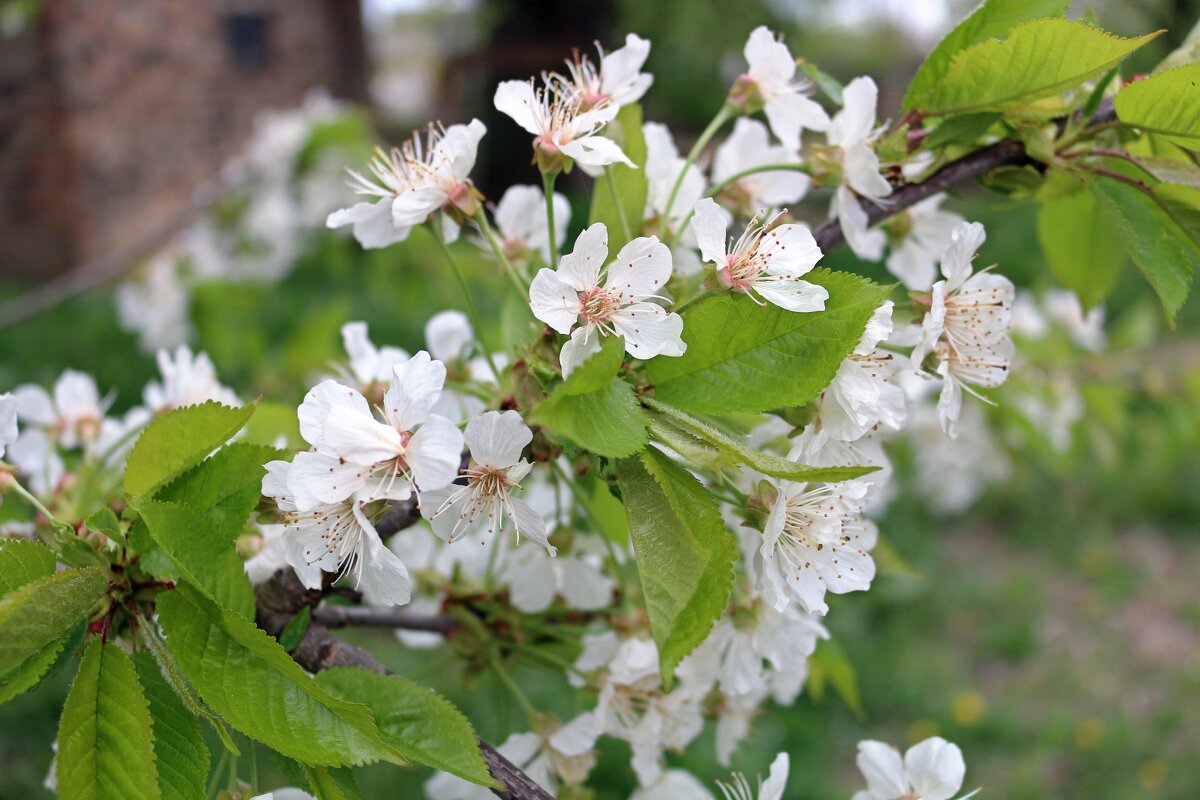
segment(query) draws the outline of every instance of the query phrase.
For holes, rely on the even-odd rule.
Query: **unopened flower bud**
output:
[[[556,174],[566,169],[568,159],[556,145],[545,137],[539,136],[533,142],[534,155],[533,162],[542,174]]]
[[[760,87],[756,80],[748,74],[742,74],[734,83],[727,97],[727,103],[744,115],[751,115],[763,109],[766,103]]]

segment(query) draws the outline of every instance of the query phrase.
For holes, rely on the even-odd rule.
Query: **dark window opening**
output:
[[[265,14],[252,12],[234,12],[226,16],[225,23],[226,42],[230,58],[237,67],[247,71],[262,71],[268,67],[268,20]]]

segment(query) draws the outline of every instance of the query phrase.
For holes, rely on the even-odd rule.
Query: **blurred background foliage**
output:
[[[965,455],[966,463],[1011,462],[1004,480],[992,484],[971,511],[938,515],[926,501],[910,444],[894,449],[903,488],[882,520],[881,575],[870,592],[839,598],[827,621],[834,641],[818,652],[808,698],[761,719],[734,765],[753,776],[781,749],[790,753],[797,798],[847,798],[858,786],[853,745],[865,737],[907,744],[938,733],[960,744],[969,763],[966,787],[985,786],[985,798],[1193,798],[1200,795],[1200,591],[1200,304],[1191,299],[1171,332],[1144,282],[1129,267],[1107,305],[1109,347],[1085,356],[1057,336],[1021,344],[1025,357],[1046,374],[1061,371],[1079,387],[1084,409],[1061,448],[1005,398],[1020,389],[1006,386],[988,413],[994,443]],[[524,134],[489,110],[494,81],[536,72],[518,56],[501,60],[488,57],[537,40],[536,65],[554,67],[572,27],[591,32],[569,41],[584,50],[594,35],[615,46],[627,30],[651,39],[655,86],[645,100],[646,119],[666,121],[685,143],[705,125],[739,68],[741,44],[756,24],[784,31],[791,48],[841,80],[868,73],[881,84],[881,117],[895,112],[908,79],[941,32],[964,12],[966,3],[810,0],[656,0],[616,0],[575,8],[508,2],[368,4],[377,106],[372,119],[384,142],[438,114],[451,123],[477,114],[490,125],[480,158],[480,186],[493,200],[512,182],[534,183]],[[223,379],[242,394],[295,405],[315,375],[343,356],[338,328],[347,320],[367,320],[374,341],[420,349],[424,323],[434,312],[462,304],[435,247],[419,231],[403,246],[375,252],[317,226],[306,234],[289,276],[278,283],[201,281],[192,294],[193,346],[211,353]],[[156,367],[118,322],[111,291],[99,289],[0,332],[0,389],[31,381],[49,384],[65,366],[91,371],[121,410],[135,404]],[[65,688],[62,680],[0,707],[0,798],[39,798]],[[459,703],[489,741],[501,740],[520,717],[497,682],[463,685],[449,650],[407,652],[388,635],[351,632],[401,672],[432,684]],[[1040,290],[1052,285],[1035,236],[1035,207],[966,187],[950,205],[990,230],[984,255],[1020,286]],[[1166,27],[1168,34],[1137,54],[1126,72],[1148,69],[1181,40],[1200,12],[1195,0],[1100,0],[1071,9],[1094,14],[1109,31],[1129,35]],[[350,114],[335,127],[318,128],[293,167],[301,176],[322,149],[331,148],[347,163],[360,163],[373,142],[366,116]],[[503,278],[468,240],[456,249],[474,277],[475,300],[499,330]],[[368,797],[417,797],[423,770],[363,769],[360,781]],[[601,800],[626,797],[633,788],[623,744],[607,742],[596,780]],[[561,676],[526,668],[524,681],[535,703],[569,717],[573,703]],[[714,763],[711,730],[680,763],[709,783],[726,773]],[[564,185],[575,207],[572,237],[586,214],[585,179],[577,175]],[[881,266],[860,264],[843,248],[825,262],[885,280]],[[288,779],[266,752],[259,752],[260,775]],[[0,284],[0,302],[20,297],[28,286]],[[819,221],[823,196],[799,214]],[[238,215],[235,197],[213,213]]]

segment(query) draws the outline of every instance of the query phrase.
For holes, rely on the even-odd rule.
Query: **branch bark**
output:
[[[1014,139],[1005,139],[947,164],[921,183],[904,185],[880,203],[863,200],[859,203],[868,216],[869,224],[873,225],[931,196],[964,182],[976,179],[999,167],[1037,163],[1026,153],[1023,143]],[[814,230],[814,238],[824,254],[828,253],[845,242],[844,234],[837,219],[831,218]],[[1093,125],[1111,122],[1116,119],[1115,111],[1111,100],[1105,100],[1088,123]],[[1066,121],[1059,121],[1060,129]]]

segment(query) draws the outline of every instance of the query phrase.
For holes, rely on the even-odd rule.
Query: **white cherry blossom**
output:
[[[590,752],[580,756],[567,756],[555,750],[547,735],[529,732],[511,735],[496,749],[538,785],[556,795],[561,784],[582,784],[595,764],[595,756]],[[440,772],[424,784],[425,795],[432,800],[488,800],[496,796],[490,790],[449,774]]]
[[[267,463],[262,489],[264,495],[275,499],[286,532],[283,544],[284,556],[307,588],[316,589],[321,587],[320,571],[353,577],[355,584],[370,602],[381,605],[403,605],[409,602],[411,595],[411,579],[403,562],[384,545],[366,511],[367,500],[353,498],[302,508],[298,506],[291,484],[296,465],[282,460]]]
[[[568,608],[579,610],[594,610],[607,607],[612,603],[614,583],[603,571],[603,560],[595,556],[566,556],[550,557],[543,548],[527,544],[516,551],[506,564],[505,577],[510,587],[510,601],[514,607],[527,613],[537,613],[548,609],[556,596],[562,597]]]
[[[653,784],[639,788],[630,796],[629,800],[712,800],[712,795],[696,777],[682,769],[669,769],[663,772]]]
[[[18,438],[17,409],[17,400],[11,393],[0,394],[0,458],[3,458],[7,446],[12,444]]]
[[[790,765],[789,756],[785,753],[779,753],[770,766],[768,778],[764,781],[760,780],[757,792],[753,791],[747,779],[740,773],[733,776],[733,784],[720,784],[726,800],[782,800],[786,788]]]
[[[143,400],[148,408],[156,412],[199,404],[212,400],[230,406],[237,406],[242,403],[233,391],[218,380],[215,365],[204,351],[195,355],[187,345],[180,345],[173,354],[169,350],[161,349],[155,354],[162,381],[150,381],[143,390]]]
[[[880,162],[870,144],[874,134],[878,88],[870,77],[858,77],[851,81],[843,91],[844,107],[834,116],[826,132],[827,140],[842,168],[842,183],[834,194],[832,212],[839,220],[848,245],[861,258],[871,261],[881,260],[887,234],[880,230],[869,230],[867,214],[855,195],[877,201],[891,194],[893,188],[880,173]]]
[[[817,400],[817,417],[821,429],[831,438],[847,442],[856,441],[877,426],[899,430],[905,418],[906,408],[904,391],[893,379],[892,353],[875,349],[891,335],[893,301],[882,303],[868,322],[864,333],[852,354],[843,361],[833,379]]]
[[[426,347],[434,358],[446,365],[448,379],[461,383],[470,382],[481,383],[494,388],[495,378],[483,354],[472,356],[477,344],[475,333],[467,316],[461,312],[452,310],[435,313],[427,322],[425,328]],[[454,388],[445,388],[431,411],[459,423],[485,410],[486,404],[480,397]],[[503,352],[491,356],[497,368],[503,370],[508,358]]]
[[[114,299],[120,325],[125,330],[137,333],[139,346],[143,352],[152,352],[159,348],[177,346],[186,342],[191,334],[189,319],[190,291],[179,274],[178,262],[182,254],[174,248],[169,248],[151,257],[132,280],[123,281],[115,288]]]
[[[719,206],[710,198],[697,203],[694,227],[703,260],[716,265],[716,276],[721,285],[744,293],[759,302],[758,298],[793,312],[823,311],[829,293],[824,287],[802,280],[800,276],[807,274],[823,256],[808,227],[798,224],[771,225],[775,220],[763,221],[754,218],[737,240],[727,244],[727,221]]]
[[[565,93],[551,81],[539,89],[530,81],[503,81],[494,94],[494,106],[510,117],[521,127],[534,136],[534,147],[540,158],[548,158],[553,165],[549,172],[562,168],[561,159],[568,158],[585,167],[598,168],[617,163],[636,168],[616,142],[597,133],[617,116],[619,106],[605,99],[587,108],[583,104],[582,99],[572,93]]]
[[[359,321],[345,323],[341,329],[343,345],[349,360],[349,378],[353,379],[355,386],[364,394],[371,395],[375,394],[377,387],[391,383],[393,367],[409,360],[410,354],[404,349],[391,346],[378,347],[369,339],[367,323]]]
[[[532,464],[521,458],[522,451],[532,439],[532,433],[516,411],[490,411],[469,420],[463,438],[471,452],[472,462],[466,471],[466,485],[454,484],[426,492],[421,505],[422,514],[429,520],[435,532],[447,542],[453,543],[466,536],[476,536],[485,532],[490,536],[510,530],[544,547],[552,556],[557,550],[548,543],[545,520],[523,500],[512,496],[512,492],[532,468]]]
[[[560,359],[565,376],[601,348],[601,336],[616,334],[624,338],[626,352],[633,357],[645,360],[658,355],[679,356],[687,349],[681,338],[683,319],[648,300],[658,299],[672,271],[670,250],[655,237],[639,237],[626,244],[617,255],[616,260],[604,270],[608,257],[608,232],[604,223],[595,223],[580,234],[572,253],[563,256],[556,271],[544,268],[535,276],[530,289],[530,304],[535,316],[558,332],[572,337],[563,347]]]
[[[511,262],[525,264],[530,263],[533,254],[539,254],[543,262],[549,261],[551,253],[543,188],[530,185],[515,185],[506,190],[494,209],[494,222],[500,245],[505,255]],[[562,248],[570,221],[571,206],[565,196],[556,192],[552,195],[556,225],[556,248]]]
[[[573,60],[567,61],[568,76],[560,76],[559,82],[563,91],[578,98],[583,108],[591,108],[607,101],[618,108],[639,101],[653,83],[651,74],[640,72],[650,52],[651,42],[630,32],[626,37],[624,46],[607,54],[597,42],[599,61],[598,67],[585,55],[579,55]]]
[[[823,131],[830,125],[830,119],[822,107],[806,96],[812,83],[797,73],[796,61],[785,44],[780,41],[764,26],[759,26],[750,34],[743,51],[748,67],[747,72],[739,78],[731,93],[731,101],[744,106],[747,111],[755,110],[760,104],[775,135],[784,145],[794,151],[800,148],[800,134],[803,129]]]
[[[313,588],[321,586],[321,567],[316,563],[297,566],[289,561],[288,555],[289,539],[292,534],[287,524],[263,524],[258,526],[260,534],[257,552],[244,562],[244,569],[251,583],[256,586],[267,581],[280,569],[289,565],[295,570],[303,585]],[[285,462],[271,462],[277,471]],[[275,492],[281,489],[277,486]]]
[[[904,283],[906,288],[918,291],[929,291],[935,278],[938,259],[951,243],[954,229],[965,220],[961,215],[940,208],[947,196],[943,193],[938,193],[892,216],[885,225],[896,241],[892,242],[886,262],[887,269]]]
[[[43,497],[53,494],[65,473],[65,465],[54,442],[44,429],[37,428],[25,428],[7,448],[6,458],[17,467],[28,487],[34,494]]]
[[[712,169],[712,184],[720,184],[747,170],[774,164],[800,164],[801,160],[798,154],[787,146],[770,143],[767,127],[759,121],[743,117],[738,119],[730,136],[716,149]],[[802,172],[790,170],[761,171],[741,177],[721,192],[719,199],[734,212],[743,216],[751,216],[763,209],[777,208],[798,202],[806,195],[811,183],[810,177]]]
[[[932,737],[912,746],[902,757],[897,749],[883,742],[868,740],[860,742],[858,746],[857,765],[867,782],[869,788],[855,793],[853,800],[950,800],[961,788],[966,768],[961,751],[956,745],[939,737]]]
[[[42,386],[27,384],[17,387],[13,393],[17,403],[17,413],[20,420],[28,426],[43,430],[49,439],[64,448],[71,449],[92,443],[99,436],[106,411],[112,398],[101,399],[94,378],[84,373],[69,369],[64,371],[54,384],[52,397]]]

